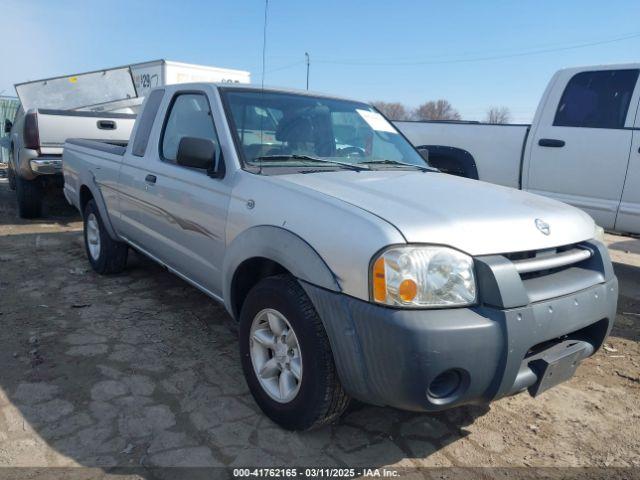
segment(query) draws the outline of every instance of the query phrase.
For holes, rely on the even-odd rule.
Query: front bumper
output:
[[[598,250],[590,263],[581,267],[596,273],[598,283],[567,294],[564,290],[577,273],[550,278],[547,283],[564,294],[546,300],[505,307],[511,300],[504,295],[541,295],[540,281],[518,292],[517,285],[504,285],[504,265],[488,260],[488,271],[495,281],[493,287],[490,282],[480,289],[481,304],[477,307],[436,310],[408,310],[387,308],[307,284],[303,284],[324,323],[330,340],[339,374],[344,387],[350,395],[365,402],[417,411],[435,411],[463,404],[482,403],[529,388],[535,394],[541,387],[542,376],[535,363],[547,352],[554,353],[569,339],[580,348],[574,357],[576,363],[599,348],[611,329],[615,318],[618,288],[605,247],[594,242],[592,246]],[[430,388],[436,377],[447,371],[457,372],[460,387],[443,397],[431,395]]]

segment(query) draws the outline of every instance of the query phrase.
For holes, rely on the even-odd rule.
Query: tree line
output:
[[[462,120],[460,113],[452,106],[450,102],[444,99],[432,101],[428,101],[413,109],[408,108],[404,105],[398,102],[391,102],[375,101],[371,103],[387,117],[392,120],[446,120],[453,121]],[[484,121],[488,123],[497,124],[509,123],[511,116],[509,109],[503,106],[496,106],[488,108]]]

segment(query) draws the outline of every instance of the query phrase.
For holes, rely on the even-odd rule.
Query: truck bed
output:
[[[521,161],[523,149],[530,125],[526,124],[491,124],[471,122],[423,121],[395,121],[395,125],[409,140],[415,147],[431,146],[453,147],[467,151],[474,159],[479,179],[485,181],[515,188],[519,188],[521,173]]]
[[[78,208],[82,207],[79,187],[82,181],[82,176],[91,175],[94,181],[102,191],[105,199],[114,194],[113,189],[116,185],[121,164],[127,148],[128,141],[108,140],[68,139],[64,145],[63,167],[64,179],[64,194],[68,202]]]

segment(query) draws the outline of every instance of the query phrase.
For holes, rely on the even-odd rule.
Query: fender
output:
[[[341,292],[341,288],[334,274],[315,249],[299,236],[284,228],[270,225],[260,225],[248,229],[237,236],[226,249],[222,272],[223,276],[223,296],[226,309],[233,314],[231,298],[231,289],[234,275],[237,269],[244,261],[257,257],[266,258],[280,264],[294,276],[303,281],[331,291]]]
[[[106,230],[109,235],[113,240],[122,241],[116,232],[113,226],[99,185],[92,171],[84,176],[80,182],[81,187],[84,187],[88,188],[96,204]],[[80,192],[83,190],[80,188],[78,192],[78,202],[81,206]],[[81,215],[84,215],[84,211],[80,211]]]
[[[234,275],[238,267],[246,260],[257,257],[267,258],[280,264],[298,279],[317,311],[327,333],[340,378],[350,393],[355,396],[363,392],[358,398],[365,398],[375,402],[366,385],[367,372],[363,361],[362,349],[351,318],[345,307],[342,295],[334,295],[342,292],[338,279],[316,250],[298,235],[281,227],[266,225],[262,225],[249,228],[234,239],[228,248],[223,264],[223,296],[226,309],[233,317],[237,318],[232,302],[231,288]],[[337,303],[322,301],[332,294],[338,299]],[[347,314],[338,317],[337,311]]]

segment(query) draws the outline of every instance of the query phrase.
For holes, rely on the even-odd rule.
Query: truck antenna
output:
[[[262,94],[264,94],[265,68],[266,58],[266,48],[267,32],[268,10],[268,6],[269,0],[265,0],[264,18],[263,35],[262,63],[262,73],[261,84]],[[260,141],[263,146],[264,143],[263,136],[264,132],[263,119],[261,115],[260,124]],[[259,174],[262,174],[262,161],[260,161],[259,168]]]
[[[306,62],[306,90],[309,90],[309,78],[310,60],[310,56],[308,52],[305,52]]]
[[[263,35],[262,63],[262,74],[261,85],[263,89],[264,87],[265,74],[266,52],[267,28],[268,14],[268,6],[269,0],[265,0],[264,20]]]

